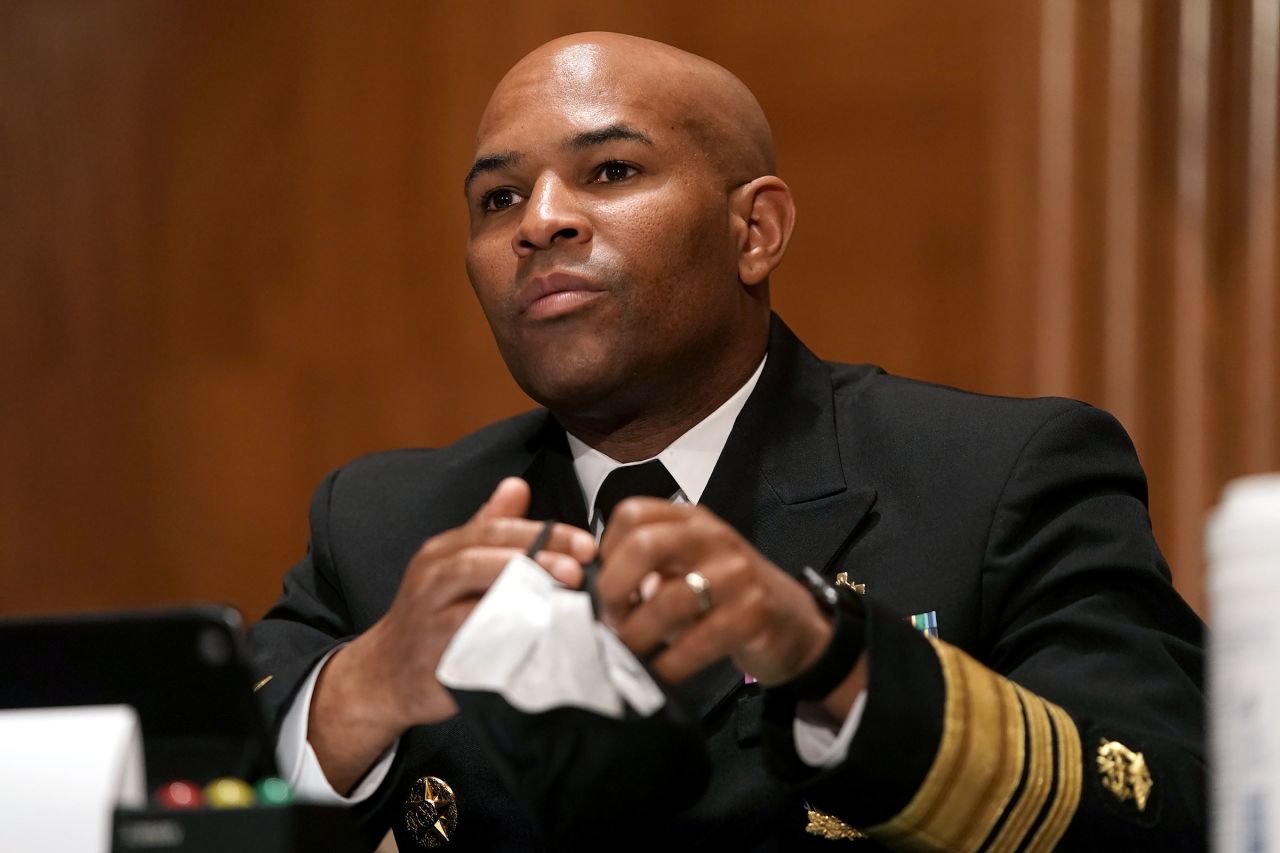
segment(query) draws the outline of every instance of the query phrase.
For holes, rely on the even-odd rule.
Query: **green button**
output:
[[[293,792],[287,782],[277,777],[265,777],[256,783],[254,787],[258,802],[263,805],[274,806],[288,805],[293,799]]]

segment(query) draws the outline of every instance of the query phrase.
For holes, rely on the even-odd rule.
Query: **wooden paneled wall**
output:
[[[1202,524],[1228,478],[1280,468],[1280,368],[1275,341],[1280,315],[1277,263],[1277,53],[1280,48],[1278,0],[1113,0],[1103,3],[1042,0],[1035,49],[1040,53],[1036,78],[1005,74],[1002,99],[1006,127],[1033,110],[1036,124],[1012,145],[994,148],[1009,157],[1000,205],[1012,211],[992,236],[1032,247],[1006,258],[1004,290],[1013,299],[1032,282],[1030,337],[1002,336],[1009,358],[1033,352],[1035,362],[1019,378],[1033,394],[1063,394],[1088,400],[1112,410],[1131,432],[1150,477],[1154,525],[1184,594],[1203,610]]]
[[[442,444],[527,403],[504,370],[462,272],[466,219],[459,187],[486,94],[513,60],[548,38],[581,29],[616,29],[669,41],[720,61],[756,90],[776,130],[781,168],[801,207],[794,247],[773,286],[777,308],[819,353],[994,393],[1067,393],[1114,409],[1131,431],[1151,477],[1154,521],[1185,596],[1202,605],[1201,518],[1227,476],[1280,467],[1277,427],[1276,0],[1209,0],[766,2],[311,3],[17,0],[0,5],[0,614],[210,599],[230,601],[255,618],[278,592],[280,575],[304,550],[308,492],[328,468],[378,447]]]

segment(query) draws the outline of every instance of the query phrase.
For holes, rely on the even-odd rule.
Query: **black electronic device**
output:
[[[189,779],[202,783],[223,775],[253,780],[274,773],[273,750],[269,748],[262,716],[252,691],[252,678],[244,652],[242,619],[233,608],[216,604],[172,608],[0,619],[0,709],[113,704],[129,704],[137,710],[142,728],[149,788],[171,779]]]

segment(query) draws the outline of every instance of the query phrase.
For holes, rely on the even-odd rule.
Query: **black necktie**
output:
[[[616,505],[628,497],[647,496],[670,499],[680,488],[661,462],[655,459],[641,464],[618,467],[608,474],[598,491],[595,502],[595,515],[606,524]]]

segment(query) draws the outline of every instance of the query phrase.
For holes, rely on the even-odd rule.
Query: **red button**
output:
[[[159,806],[166,809],[183,809],[196,808],[202,805],[201,789],[193,783],[181,780],[166,783],[156,791],[154,799]]]

